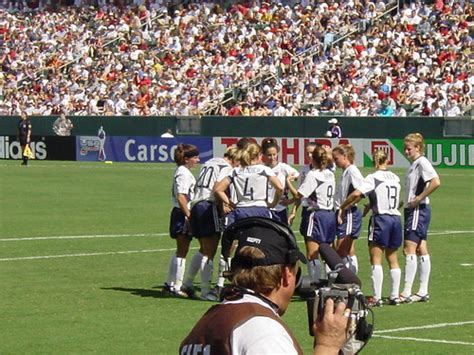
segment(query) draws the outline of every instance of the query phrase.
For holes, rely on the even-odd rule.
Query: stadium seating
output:
[[[195,115],[210,114],[233,115],[273,115],[277,116],[337,114],[350,116],[403,115],[412,112],[429,115],[459,115],[470,113],[473,75],[468,66],[468,56],[472,41],[468,30],[472,23],[472,6],[468,3],[449,2],[430,6],[416,2],[401,9],[397,16],[384,16],[396,6],[379,0],[364,7],[361,2],[327,0],[312,6],[284,6],[285,1],[269,3],[264,2],[252,7],[236,4],[224,9],[214,3],[194,3],[178,7],[171,13],[156,1],[148,6],[124,6],[38,8],[34,10],[0,9],[0,60],[2,64],[0,114],[16,115],[23,109],[34,115],[54,115],[63,111],[70,115]]]

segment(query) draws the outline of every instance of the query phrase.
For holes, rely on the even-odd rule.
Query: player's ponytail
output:
[[[374,166],[378,167],[378,166],[386,164],[387,162],[388,157],[385,151],[381,149],[378,149],[374,151],[373,156],[373,162]]]
[[[240,153],[239,157],[240,165],[244,167],[252,165],[252,162],[258,157],[261,152],[261,148],[258,144],[254,143],[249,143],[246,148],[241,150]]]
[[[313,166],[318,169],[321,170],[327,169],[326,168],[328,164],[328,156],[327,152],[323,147],[319,146],[318,146],[312,151]]]
[[[239,153],[238,148],[234,145],[232,145],[227,148],[224,154],[224,158],[228,159],[229,161],[233,161],[237,160],[238,154]]]
[[[275,138],[264,138],[262,141],[262,145],[261,145],[263,153],[266,154],[267,150],[271,148],[275,148],[279,153],[280,149],[280,148]]]

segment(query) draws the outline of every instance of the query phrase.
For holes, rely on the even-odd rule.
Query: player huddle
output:
[[[387,303],[393,305],[408,302],[429,300],[428,285],[431,266],[426,240],[431,216],[428,197],[440,184],[439,177],[429,161],[424,156],[424,140],[420,133],[410,133],[404,139],[404,151],[411,164],[405,176],[405,200],[400,202],[401,185],[399,177],[388,169],[387,154],[379,149],[373,153],[374,172],[364,177],[354,164],[355,152],[351,145],[342,144],[332,148],[309,142],[306,148],[311,163],[298,170],[278,160],[279,146],[274,138],[265,138],[260,146],[254,139],[242,138],[235,146],[229,147],[222,158],[213,158],[202,165],[197,180],[190,171],[199,161],[199,152],[194,145],[179,144],[175,152],[176,169],[173,181],[173,206],[170,223],[170,236],[176,240],[177,250],[171,259],[165,289],[174,295],[186,297],[195,297],[193,281],[199,271],[201,278],[201,299],[218,301],[218,290],[224,286],[223,273],[232,261],[220,256],[217,290],[211,289],[213,263],[222,230],[236,221],[249,217],[266,217],[291,226],[301,205],[301,220],[299,229],[305,240],[309,276],[313,283],[324,277],[325,268],[319,259],[319,243],[331,243],[347,265],[356,274],[358,270],[358,262],[353,242],[360,236],[363,217],[371,212],[368,241],[372,273],[373,296],[370,300],[371,306],[382,306],[383,260],[384,253],[390,267],[391,291]],[[401,271],[397,253],[403,242],[406,259],[404,288],[400,294]],[[199,240],[200,248],[186,268],[186,258],[193,236]],[[412,288],[419,264],[420,289],[413,295]],[[362,212],[356,204],[366,196],[369,200]],[[338,167],[342,172],[337,184],[334,173]],[[401,219],[400,208],[404,207],[404,228]]]

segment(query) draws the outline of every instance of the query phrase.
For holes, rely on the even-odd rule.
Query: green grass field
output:
[[[209,302],[171,298],[161,292],[174,242],[168,237],[171,179],[174,167],[166,164],[116,164],[32,161],[26,169],[16,161],[0,161],[0,354],[34,353],[139,353],[176,354],[180,342],[203,312],[210,306]],[[439,170],[443,185],[432,197],[433,213],[429,243],[433,263],[430,290],[432,300],[428,303],[375,308],[376,333],[362,353],[369,354],[474,354],[474,246],[474,170]],[[306,354],[311,352],[312,340],[307,334],[306,306],[304,302],[294,299],[284,319],[294,331]],[[364,294],[371,294],[365,231],[357,243]],[[384,295],[388,293],[388,275],[386,266]]]

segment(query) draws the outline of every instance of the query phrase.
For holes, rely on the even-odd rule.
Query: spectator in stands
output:
[[[65,109],[69,115],[84,114],[98,115],[136,113],[164,115],[218,113],[228,114],[222,107],[232,90],[239,88],[251,98],[242,97],[238,100],[249,104],[245,114],[269,114],[262,104],[280,100],[290,114],[317,115],[322,111],[354,114],[352,107],[360,115],[379,115],[382,100],[389,98],[392,109],[398,104],[414,107],[429,99],[426,87],[446,96],[453,91],[461,115],[470,112],[474,76],[469,68],[469,51],[472,41],[469,35],[469,21],[473,16],[472,4],[455,0],[451,7],[413,3],[402,8],[399,16],[377,20],[384,6],[383,1],[369,2],[365,8],[363,3],[322,1],[316,4],[305,2],[293,7],[256,1],[253,6],[234,4],[227,8],[206,2],[177,7],[172,16],[166,15],[163,1],[158,0],[148,6],[137,0],[138,7],[114,7],[101,2],[98,9],[88,7],[86,2],[77,3],[83,7],[68,7],[52,13],[42,5],[36,13],[24,8],[21,12],[10,13],[0,9],[0,61],[2,65],[4,101],[27,107],[27,101],[33,101],[30,111],[35,114],[56,114]],[[356,29],[361,22],[366,24],[368,32],[352,34],[335,44],[328,40],[328,33],[335,33],[334,40]],[[347,107],[347,95],[356,91],[357,95]],[[185,109],[173,99],[178,96],[189,107]],[[438,104],[443,111],[448,109],[442,99]],[[327,57],[322,51],[326,39]],[[48,102],[52,103],[51,111],[45,107]],[[456,109],[450,107],[450,114],[456,114]],[[252,99],[259,93],[259,100]]]

